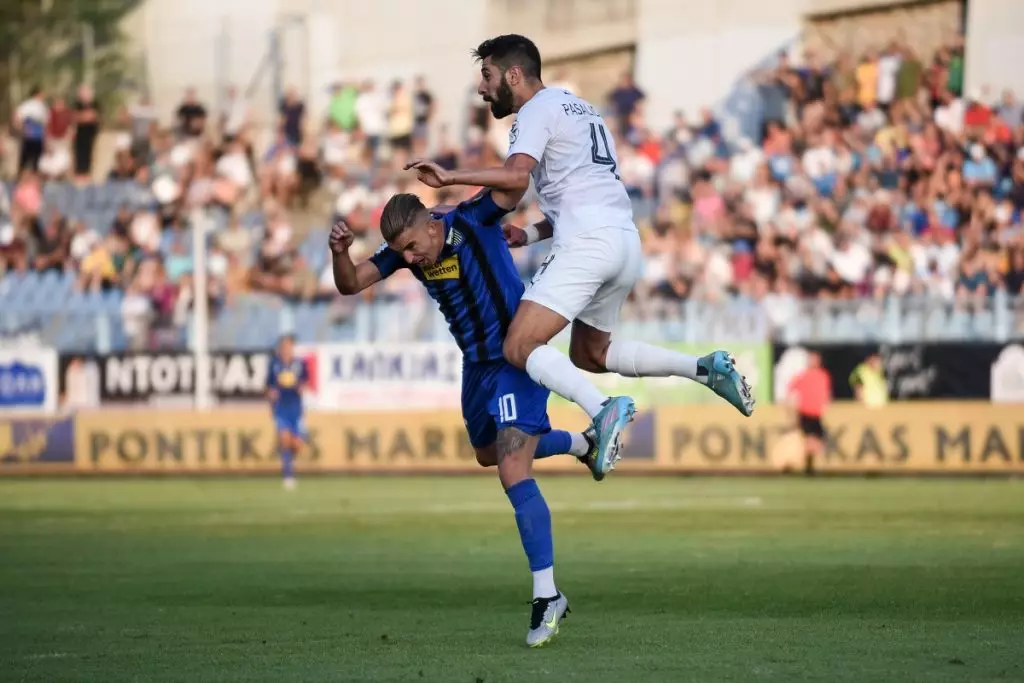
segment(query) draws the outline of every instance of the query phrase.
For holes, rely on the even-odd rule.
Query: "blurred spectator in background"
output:
[[[195,89],[191,87],[186,90],[183,100],[176,112],[178,131],[179,135],[186,138],[198,138],[204,134],[207,116],[207,112],[204,106],[198,101]]]
[[[157,112],[151,101],[148,93],[143,93],[128,109],[129,125],[131,145],[130,150],[132,156],[137,163],[143,163],[149,159],[151,139],[157,127]]]
[[[388,125],[388,105],[384,98],[378,93],[376,86],[372,81],[365,81],[355,104],[355,112],[357,117],[359,129],[366,144],[366,158],[370,164],[375,164],[378,158],[378,150],[381,142],[387,131]]]
[[[295,88],[289,88],[280,104],[279,111],[281,119],[280,125],[284,135],[284,139],[291,147],[297,147],[302,144],[305,124],[305,104],[300,98]]]
[[[221,115],[220,127],[222,139],[228,141],[243,139],[250,121],[250,106],[247,98],[240,94],[235,86],[229,86],[227,90],[223,109]]]
[[[329,106],[329,120],[337,130],[349,133],[355,131],[358,122],[356,111],[356,102],[359,96],[359,89],[350,83],[338,82],[333,85],[331,89],[332,95]]]
[[[16,184],[13,196],[13,208],[12,217],[15,223],[23,227],[34,224],[41,214],[43,201],[41,177],[35,172],[30,170],[24,170]]]
[[[105,291],[122,284],[125,271],[130,269],[127,239],[123,236],[111,233],[96,245],[82,261],[80,268],[80,274],[78,284],[80,290],[91,292]]]
[[[75,114],[74,147],[74,173],[78,183],[88,183],[91,177],[95,144],[100,125],[100,114],[91,86],[83,85],[78,88],[77,96],[74,106]]]
[[[45,133],[44,154],[39,163],[41,174],[48,180],[63,180],[71,170],[70,140],[74,118],[74,112],[67,106],[66,101],[63,97],[56,97],[50,108],[49,117]]]
[[[415,155],[420,157],[426,150],[426,146],[435,109],[434,98],[427,86],[425,78],[421,75],[416,77],[413,99],[414,111],[414,127],[413,132]]]
[[[869,51],[862,59],[856,70],[857,94],[857,102],[862,109],[871,109],[878,101],[879,69],[877,54],[873,51]]]
[[[261,196],[266,197],[273,197],[280,206],[289,206],[293,195],[298,185],[298,163],[295,149],[288,141],[283,129],[278,132],[274,143],[268,150],[263,159],[263,164],[260,172]]]
[[[831,379],[827,371],[822,367],[821,356],[818,352],[812,351],[807,353],[807,367],[791,381],[788,390],[789,402],[796,412],[799,426],[804,438],[805,473],[813,474],[815,460],[823,455],[825,442],[825,429],[822,422],[823,416],[832,399]]]
[[[255,185],[255,181],[247,154],[245,144],[240,137],[231,137],[226,139],[220,157],[216,162],[215,173],[218,180],[215,184],[214,195],[217,201],[225,207],[231,207],[238,206],[243,211],[249,208],[254,201],[253,192]]]
[[[885,375],[883,361],[881,354],[876,352],[872,354],[854,369],[850,376],[849,381],[851,387],[857,400],[867,407],[874,408],[882,407],[888,403],[889,395],[887,381]]]
[[[645,96],[642,90],[637,87],[630,72],[624,72],[621,77],[619,84],[608,96],[609,104],[617,126],[617,134],[626,135],[629,128],[630,119]]]
[[[67,145],[57,140],[47,137],[44,146],[44,152],[38,163],[38,170],[44,182],[55,181],[63,181],[67,179],[71,170],[72,160]]]
[[[415,120],[414,97],[400,81],[395,81],[391,87],[391,96],[388,112],[388,129],[393,168],[402,168],[411,153]]]
[[[45,133],[49,117],[49,111],[45,101],[42,89],[35,86],[31,91],[28,99],[21,103],[15,111],[14,120],[14,128],[20,138],[19,171],[30,170],[37,170],[39,162],[44,150]]]
[[[66,232],[66,222],[63,216],[58,212],[52,210],[42,230],[35,231],[31,252],[32,263],[34,270],[41,272],[50,271],[63,271],[68,260],[69,244],[69,239]]]

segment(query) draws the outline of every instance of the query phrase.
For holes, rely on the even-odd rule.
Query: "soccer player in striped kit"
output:
[[[555,586],[552,530],[550,510],[532,474],[532,460],[568,452],[589,467],[595,479],[600,480],[606,473],[595,466],[596,443],[592,433],[572,433],[551,429],[547,411],[549,391],[533,381],[526,372],[509,364],[503,357],[504,339],[525,290],[506,242],[500,220],[516,205],[505,193],[486,191],[445,213],[428,211],[414,194],[397,194],[388,201],[381,217],[381,231],[386,243],[368,260],[355,266],[347,252],[354,235],[342,221],[333,227],[330,240],[336,286],[343,294],[354,294],[407,267],[436,300],[463,355],[462,411],[480,465],[497,466],[500,481],[514,510],[521,539],[533,577],[533,605],[526,643],[532,647],[542,646],[558,633],[559,624],[568,611],[568,600]]]

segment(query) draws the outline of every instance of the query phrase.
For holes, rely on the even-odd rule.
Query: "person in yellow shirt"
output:
[[[110,234],[83,259],[80,266],[79,287],[82,291],[96,292],[105,290],[120,283],[125,272],[131,273],[134,266],[128,254],[128,245],[125,237],[115,234]]]
[[[110,247],[110,238],[99,245],[83,259],[80,268],[80,286],[83,291],[95,292],[101,290],[105,284],[113,282],[118,277],[113,257],[113,251]]]
[[[857,91],[858,95],[858,102],[861,107],[866,109],[877,101],[878,83],[879,74],[878,61],[876,55],[872,50],[863,60],[856,70]]]
[[[885,376],[882,358],[879,353],[874,353],[854,369],[850,376],[850,384],[858,401],[866,407],[873,408],[881,407],[887,404],[889,400],[887,380]]]

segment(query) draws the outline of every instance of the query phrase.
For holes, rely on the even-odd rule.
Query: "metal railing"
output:
[[[1024,339],[1024,299],[998,293],[978,302],[961,304],[919,299],[825,301],[771,300],[757,303],[740,301],[671,303],[626,309],[617,334],[630,338],[702,344],[775,340],[788,344],[869,343],[892,344],[937,341],[1006,341]],[[430,302],[381,301],[344,308],[331,305],[299,305],[263,297],[220,310],[209,324],[212,349],[266,348],[282,333],[295,332],[303,342],[446,340],[449,334],[444,320]],[[22,310],[0,310],[0,339],[31,338],[64,351],[102,353],[127,349],[132,341],[117,310],[89,311],[33,312]],[[190,327],[158,335],[162,347],[193,346],[194,332]]]

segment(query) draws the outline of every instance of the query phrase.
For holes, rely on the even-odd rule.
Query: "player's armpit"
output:
[[[492,192],[492,197],[496,204],[512,211],[521,200],[529,188],[531,174],[538,162],[533,157],[526,154],[514,154],[507,158],[504,167],[517,180],[517,186],[513,189],[506,190],[496,189]]]
[[[549,239],[553,236],[553,226],[548,219],[543,219],[543,220],[530,226],[536,230],[536,239],[531,241],[531,243],[544,240]],[[530,232],[529,227],[526,232]]]

